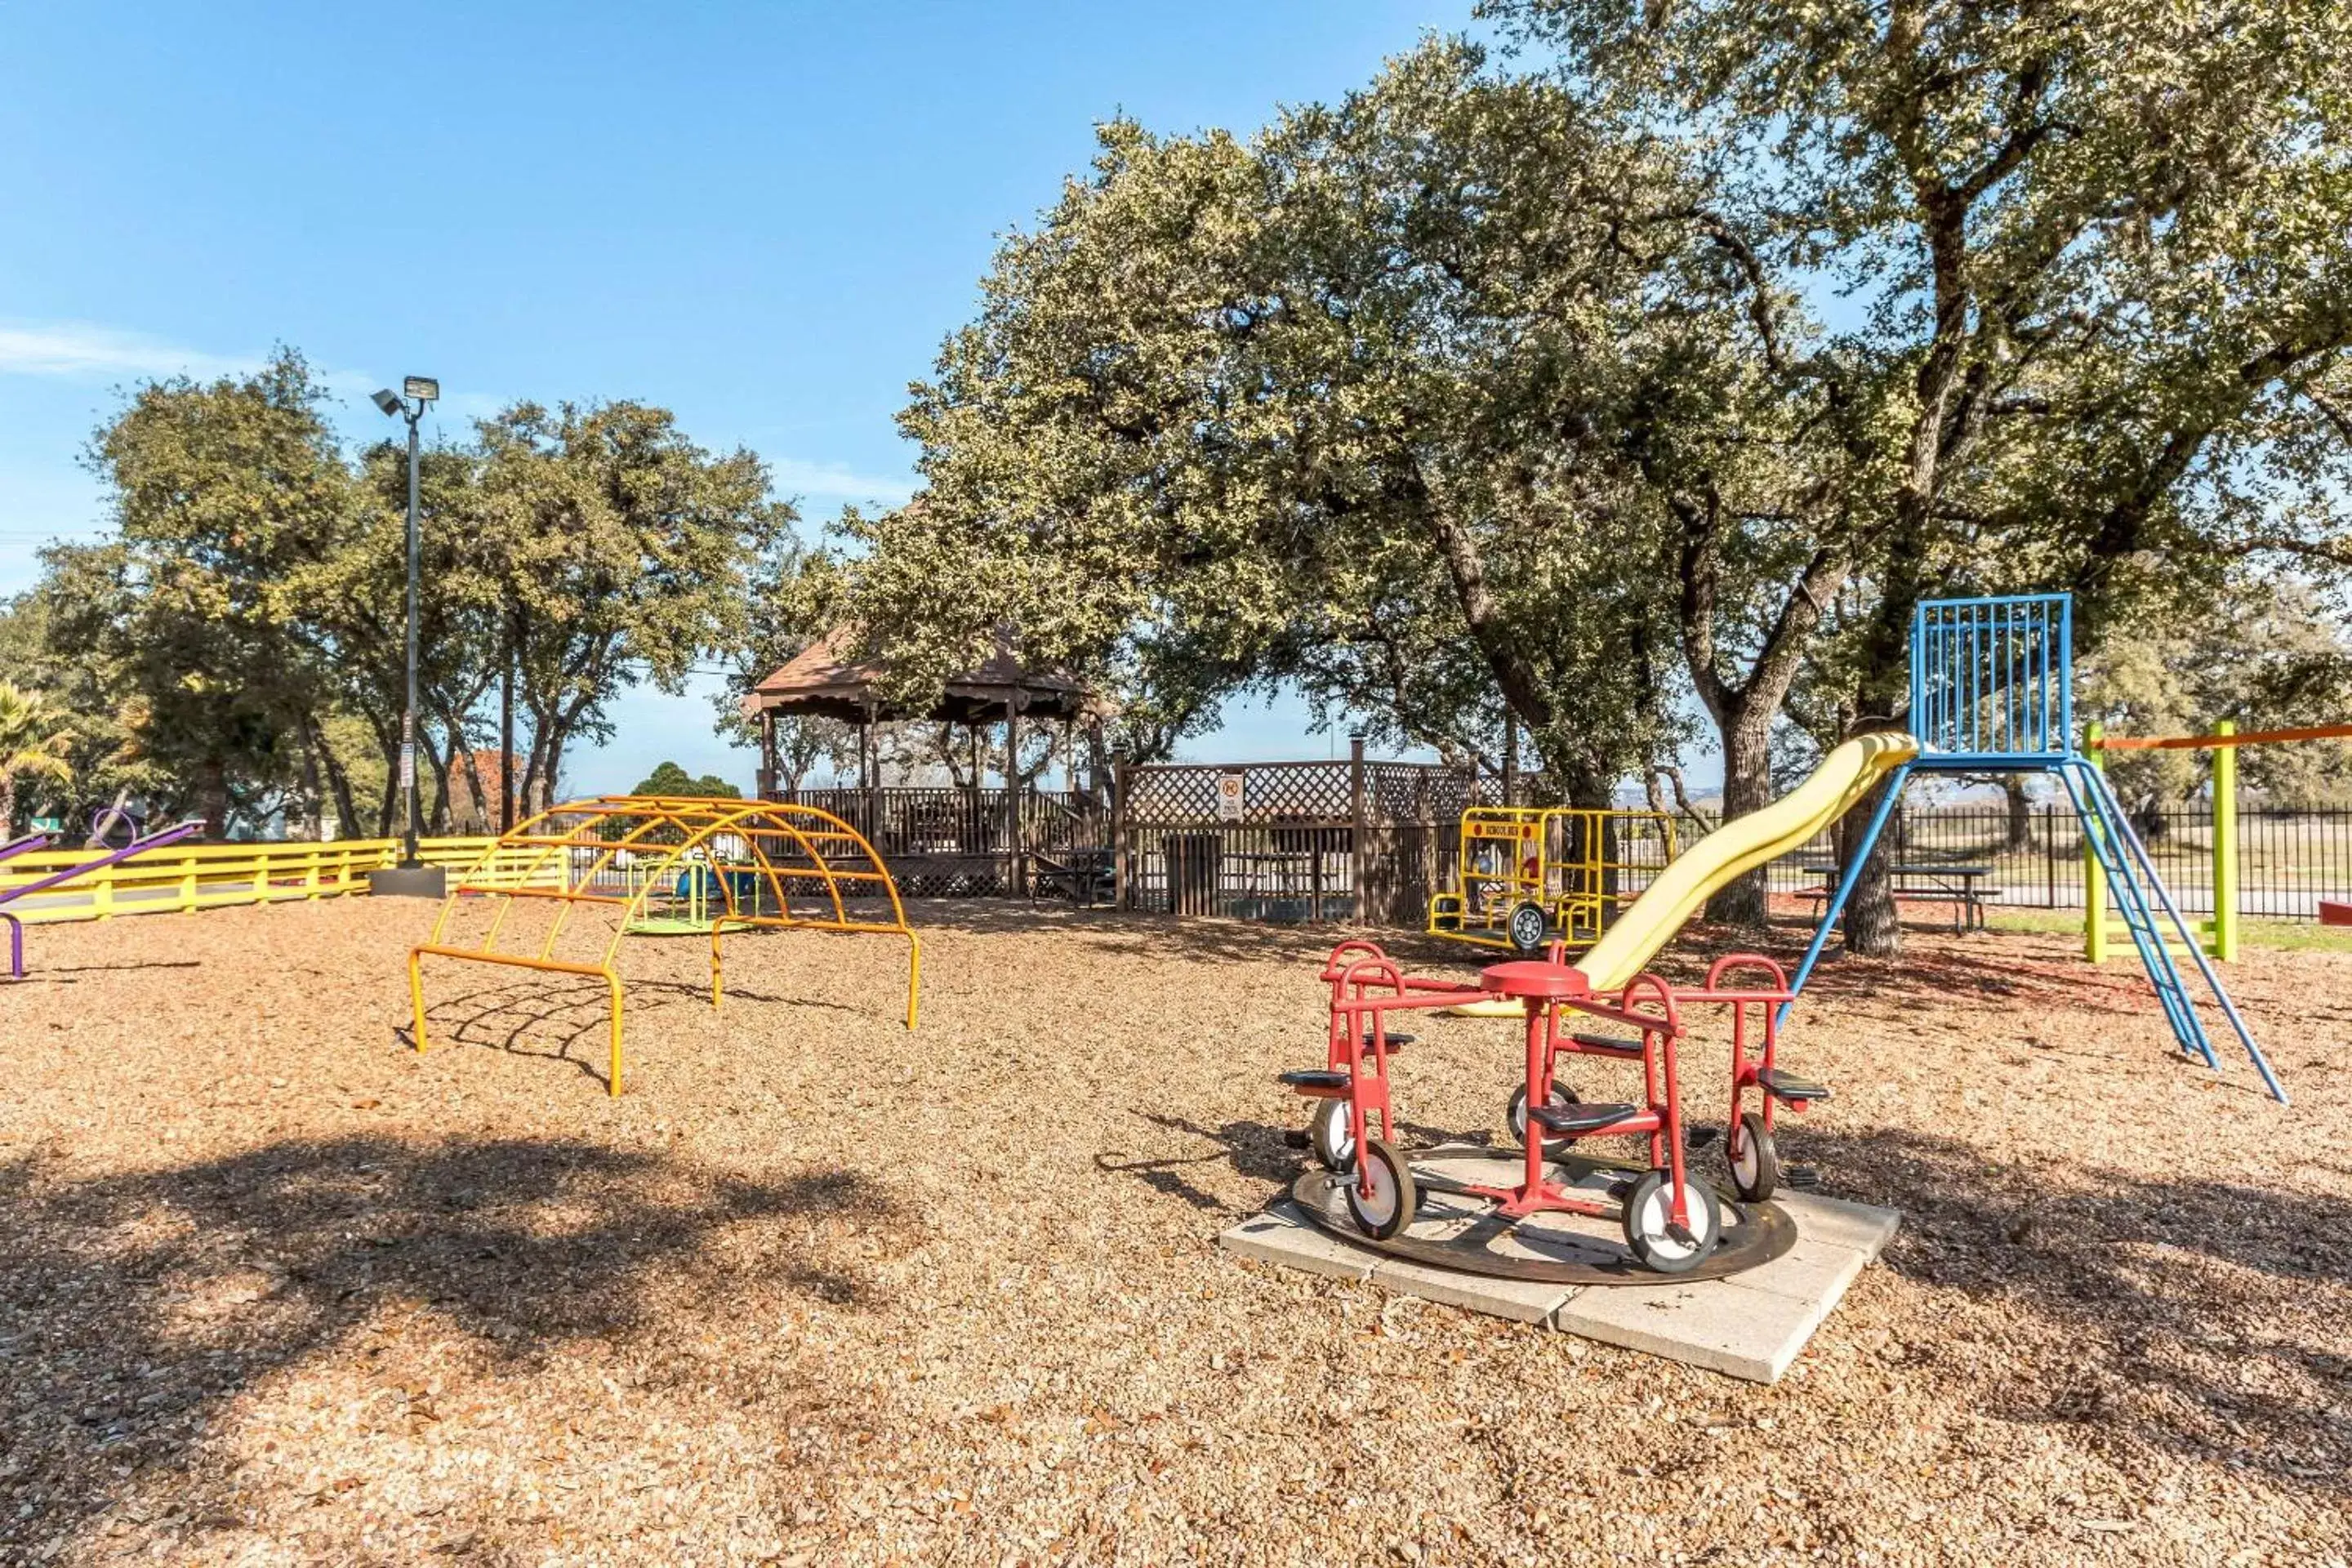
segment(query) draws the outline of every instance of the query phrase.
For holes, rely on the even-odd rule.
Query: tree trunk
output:
[[[289,819],[288,837],[316,841],[321,837],[322,789],[320,763],[315,747],[307,742],[307,736],[300,747],[299,774],[301,786],[297,798],[301,815],[299,820]]]
[[[217,842],[226,838],[229,804],[226,763],[220,756],[207,756],[199,766],[199,811],[204,820],[205,839]]]
[[[354,798],[348,771],[327,739],[324,728],[313,721],[311,724],[310,744],[318,753],[334,805],[337,819],[336,838],[353,835],[362,829],[361,816]]]
[[[16,781],[14,775],[0,769],[0,839],[12,838],[14,835],[14,825],[16,804]]]
[[[534,708],[531,711],[531,738],[518,791],[520,815],[527,816],[535,815],[544,807],[541,803],[541,783],[545,764],[545,742],[548,728],[544,716]]]
[[[1729,722],[1720,724],[1724,766],[1722,817],[1725,824],[1762,808],[1769,799],[1769,736],[1773,707],[1751,700],[1738,704]],[[1711,921],[1759,929],[1768,922],[1765,869],[1760,867],[1725,884],[1708,901],[1705,917]]]
[[[1842,914],[1841,930],[1845,952],[1859,956],[1892,957],[1900,952],[1900,924],[1891,883],[1891,855],[1896,824],[1891,817],[1886,831],[1881,834]],[[1836,828],[1837,858],[1841,875],[1860,847],[1860,840],[1889,785],[1883,781],[1843,816]]]
[[[561,763],[564,736],[559,731],[549,736],[544,749],[543,765],[540,781],[541,810],[551,808],[558,797]]]
[[[386,771],[385,779],[376,815],[373,836],[378,838],[388,838],[395,836],[394,822],[399,803],[400,781],[395,752],[395,761]]]
[[[464,734],[462,722],[455,715],[445,713],[445,721],[452,735],[457,764],[465,780],[472,802],[472,815],[467,825],[468,828],[488,829],[493,820],[487,788],[482,779],[476,752]]]
[[[2006,808],[2005,848],[2011,854],[2022,853],[2032,847],[2032,805],[2027,788],[2028,781],[2024,774],[2013,773],[2000,776]]]
[[[452,754],[457,742],[456,737],[445,737],[446,743],[437,749],[432,745],[430,727],[420,721],[418,728],[419,743],[430,763],[436,791],[430,812],[423,814],[426,831],[436,836],[446,836],[450,832]]]

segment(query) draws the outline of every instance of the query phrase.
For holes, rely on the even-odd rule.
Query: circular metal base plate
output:
[[[1524,1170],[1518,1151],[1454,1145],[1412,1152],[1411,1163],[1423,1187],[1418,1216],[1406,1232],[1386,1241],[1373,1240],[1357,1228],[1348,1212],[1341,1177],[1313,1164],[1294,1182],[1292,1197],[1318,1226],[1349,1243],[1417,1263],[1491,1277],[1579,1286],[1647,1285],[1723,1278],[1785,1255],[1798,1239],[1795,1224],[1776,1204],[1741,1205],[1722,1184],[1715,1184],[1722,1206],[1723,1237],[1714,1251],[1692,1271],[1668,1276],[1649,1270],[1629,1255],[1617,1222],[1563,1214],[1540,1214],[1515,1223],[1500,1218],[1493,1202],[1447,1190],[1462,1183],[1516,1186]],[[1636,1176],[1646,1167],[1570,1153],[1547,1162],[1552,1178],[1605,1199],[1610,1184]]]

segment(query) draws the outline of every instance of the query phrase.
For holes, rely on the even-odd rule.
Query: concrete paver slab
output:
[[[1727,1279],[1693,1282],[1580,1287],[1481,1276],[1382,1256],[1323,1232],[1287,1199],[1223,1232],[1219,1243],[1241,1255],[1332,1278],[1371,1281],[1398,1292],[1553,1329],[1750,1380],[1769,1383],[1780,1378],[1857,1276],[1900,1224],[1895,1211],[1798,1193],[1779,1200],[1799,1227],[1798,1244],[1781,1258]]]

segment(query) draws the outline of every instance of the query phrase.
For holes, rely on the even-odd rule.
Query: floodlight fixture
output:
[[[380,389],[372,394],[372,400],[386,416],[399,416],[404,411],[401,399],[389,389]]]
[[[403,393],[408,397],[425,403],[436,402],[440,396],[437,379],[430,377],[412,375],[404,378]]]

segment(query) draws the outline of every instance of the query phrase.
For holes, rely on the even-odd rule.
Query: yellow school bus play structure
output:
[[[710,997],[715,1007],[722,998],[721,942],[730,934],[769,929],[896,935],[908,943],[906,1026],[917,1023],[920,951],[888,870],[867,839],[837,816],[812,807],[751,800],[603,795],[560,805],[500,837],[452,889],[426,941],[411,951],[408,966],[416,1051],[427,1047],[421,962],[430,957],[603,980],[609,998],[609,1093],[622,1093],[624,989],[614,961],[623,935],[646,930],[649,906],[674,895],[681,878],[708,881],[722,906],[709,911]],[[452,922],[462,910],[487,916],[487,929],[467,942],[452,938]],[[549,911],[545,920],[518,913],[531,909]],[[602,917],[572,923],[583,910]]]
[[[1579,945],[1597,940],[1613,906],[1629,900],[1678,852],[1674,825],[1669,815],[1654,811],[1528,807],[1472,807],[1463,814],[1456,887],[1430,900],[1427,931],[1449,939],[1533,955],[1556,938]]]

